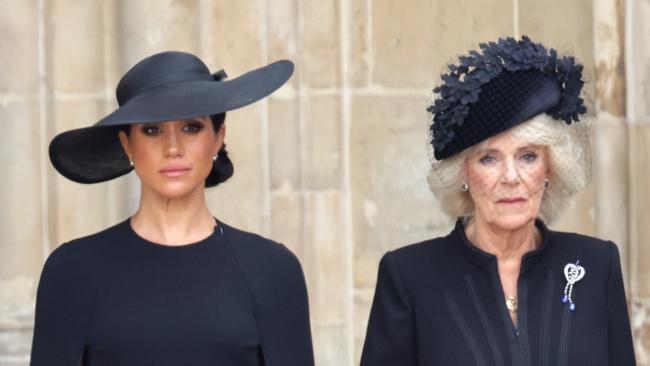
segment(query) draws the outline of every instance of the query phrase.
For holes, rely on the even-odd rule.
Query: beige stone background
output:
[[[90,125],[115,108],[114,89],[119,78],[133,63],[154,52],[169,49],[190,51],[200,56],[212,69],[225,68],[231,76],[279,58],[291,58],[298,66],[290,83],[266,101],[229,114],[227,140],[236,168],[235,176],[224,185],[208,191],[212,212],[227,223],[285,242],[302,260],[310,292],[312,325],[317,365],[357,365],[373,292],[379,256],[390,249],[445,233],[452,227],[427,189],[427,100],[439,74],[454,56],[498,36],[527,34],[535,40],[574,54],[586,65],[587,92],[593,105],[594,179],[589,188],[576,199],[553,227],[613,239],[621,248],[639,365],[650,365],[650,268],[645,264],[650,258],[650,192],[650,21],[650,0],[402,0],[0,0],[0,125],[3,131],[0,146],[0,331],[0,366],[28,365],[36,287],[44,259],[61,242],[102,229],[129,216],[136,209],[139,187],[133,175],[105,184],[86,186],[67,181],[53,170],[47,157],[47,143],[59,131]]]

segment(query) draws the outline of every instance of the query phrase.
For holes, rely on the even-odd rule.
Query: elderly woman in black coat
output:
[[[385,254],[380,263],[378,280],[361,361],[361,366],[496,365],[553,365],[626,366],[635,364],[634,354],[618,250],[614,243],[582,235],[550,230],[544,222],[554,219],[569,196],[587,186],[590,176],[590,152],[586,126],[578,117],[587,111],[579,95],[582,87],[582,66],[571,57],[559,57],[555,51],[524,37],[519,40],[509,38],[481,45],[481,50],[459,58],[459,65],[449,65],[449,73],[442,76],[442,85],[433,91],[438,95],[428,110],[433,114],[432,141],[434,156],[429,183],[446,212],[457,219],[454,229],[446,236],[407,246]]]

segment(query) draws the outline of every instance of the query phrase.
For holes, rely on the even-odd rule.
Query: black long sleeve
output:
[[[93,290],[86,267],[83,256],[68,244],[63,244],[49,256],[44,266],[38,288],[31,365],[79,365],[85,344],[87,335],[90,311],[92,307]]]
[[[370,315],[369,323],[361,360],[361,366],[415,366],[415,346],[413,312],[410,304],[396,264],[392,262],[391,252],[387,252],[380,261],[376,289]]]
[[[302,270],[297,258],[283,246],[279,248],[255,245],[257,241],[255,236],[241,237],[237,245],[232,247],[237,257],[257,304],[256,311],[256,316],[259,326],[262,347],[266,366],[301,365],[313,365],[314,361],[312,351],[307,292]],[[283,261],[283,266],[274,265],[278,261]]]
[[[220,365],[257,366],[313,366],[313,361],[307,295],[303,273],[297,258],[284,246],[256,235],[237,230],[224,224],[214,234],[202,241],[184,246],[172,247],[149,242],[137,236],[127,221],[103,232],[62,245],[50,255],[44,267],[38,289],[31,366]]]
[[[609,242],[610,254],[610,264],[607,285],[608,330],[610,365],[635,365],[635,357],[628,313],[621,267],[620,262],[620,256],[617,246],[613,243]]]

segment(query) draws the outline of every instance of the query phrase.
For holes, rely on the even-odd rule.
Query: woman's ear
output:
[[[129,159],[130,161],[131,159],[131,151],[129,143],[129,139],[127,135],[124,131],[120,130],[118,133],[118,136],[121,144],[125,152]]]

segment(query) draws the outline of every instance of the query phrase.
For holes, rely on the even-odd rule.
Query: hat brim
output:
[[[75,182],[88,184],[106,181],[128,173],[132,168],[119,140],[117,127],[112,126],[104,127],[90,127],[72,130],[57,135],[51,142],[49,148],[49,154],[52,165],[63,176]]]
[[[249,72],[231,80],[215,81],[197,81],[169,84],[152,89],[133,98],[116,110],[98,122],[95,126],[117,125],[177,120],[199,116],[206,116],[221,113],[239,108],[255,102],[269,95],[283,85],[293,73],[293,62],[282,60]]]
[[[209,116],[240,108],[264,98],[282,86],[292,75],[294,67],[292,61],[282,60],[251,71],[231,80],[215,81],[194,81],[169,84],[154,88],[134,97],[91,127],[76,129],[58,134],[51,142],[49,148],[50,160],[57,171],[70,180],[84,184],[103,182],[123,175],[133,170],[119,140],[117,126],[138,123],[147,123],[186,119],[201,116]]]

